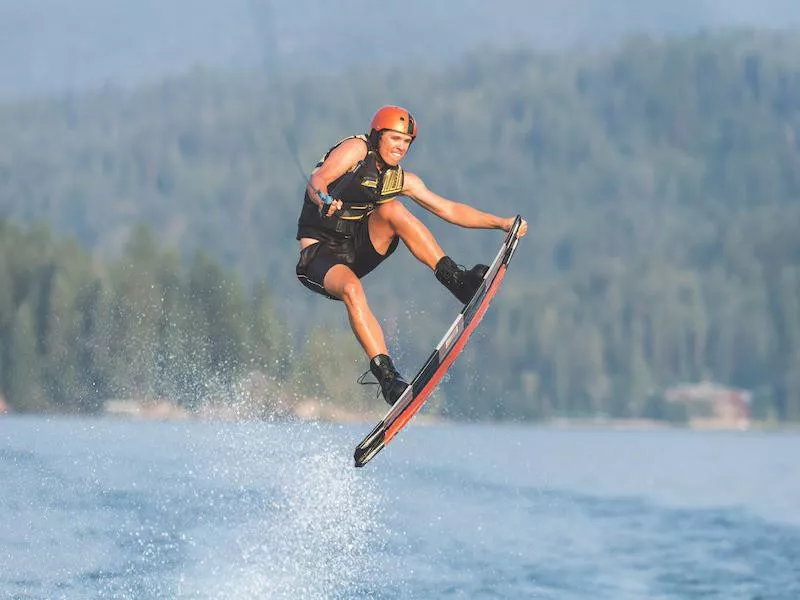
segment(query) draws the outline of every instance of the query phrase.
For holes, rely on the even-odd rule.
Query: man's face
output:
[[[410,135],[388,130],[382,133],[379,139],[378,148],[380,156],[385,163],[390,166],[397,166],[406,154],[413,139]]]

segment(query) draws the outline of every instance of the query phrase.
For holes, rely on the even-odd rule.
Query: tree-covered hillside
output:
[[[800,93],[800,35],[741,31],[661,41],[636,36],[614,51],[551,55],[527,51],[475,54],[445,69],[421,66],[280,79],[199,71],[131,92],[113,90],[0,107],[0,210],[15,221],[44,220],[61,233],[72,233],[98,256],[118,258],[140,221],[148,224],[165,247],[177,246],[188,257],[201,248],[236,270],[245,282],[266,278],[300,348],[312,324],[327,321],[340,330],[346,327],[341,307],[310,295],[294,281],[294,231],[303,183],[286,145],[296,139],[301,161],[308,166],[338,138],[363,130],[374,108],[389,101],[407,105],[417,114],[422,130],[407,163],[433,190],[501,214],[523,213],[532,224],[500,297],[444,387],[441,402],[450,414],[493,417],[536,417],[555,414],[641,416],[666,385],[708,378],[756,391],[756,414],[795,420],[800,419]],[[431,275],[403,253],[365,281],[376,312],[385,323],[405,371],[414,370],[457,308]],[[454,230],[414,207],[457,261],[468,264],[490,257],[500,240],[498,233]],[[337,379],[357,376],[351,353]]]

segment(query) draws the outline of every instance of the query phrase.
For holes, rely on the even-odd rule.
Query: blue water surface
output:
[[[410,426],[363,470],[352,468],[352,448],[370,428],[369,424],[142,422],[99,419],[54,419],[5,416],[0,423],[0,599],[424,599],[449,598],[488,599],[799,599],[800,591],[800,435],[762,432],[718,433],[677,430],[636,431],[485,425]]]

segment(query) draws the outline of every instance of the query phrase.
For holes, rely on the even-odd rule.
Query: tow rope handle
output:
[[[322,201],[323,203],[319,210],[320,216],[324,219],[326,216],[328,209],[334,200],[332,195],[321,191],[312,187]],[[354,178],[357,171],[362,165],[364,161],[362,160],[355,165],[338,184],[332,193],[334,193],[345,184],[350,182]],[[310,186],[310,178],[304,176],[309,184]],[[338,210],[331,216],[336,216]]]

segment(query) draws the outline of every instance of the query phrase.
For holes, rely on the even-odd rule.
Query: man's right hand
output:
[[[319,210],[321,218],[327,218],[333,215],[336,211],[341,209],[343,201],[334,199],[332,196],[324,192],[318,191],[317,193],[320,200]]]

